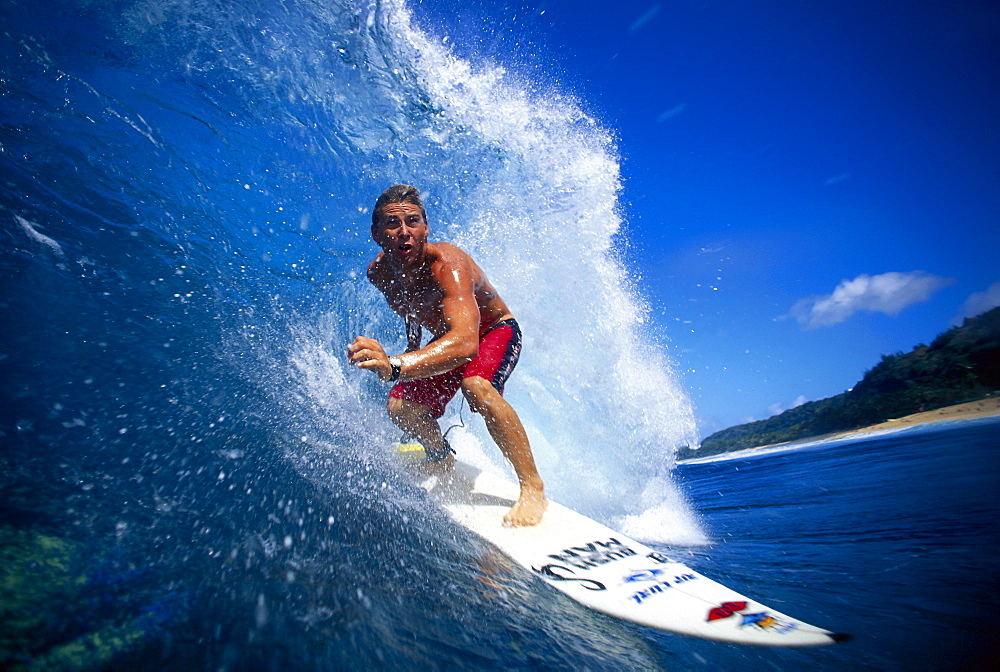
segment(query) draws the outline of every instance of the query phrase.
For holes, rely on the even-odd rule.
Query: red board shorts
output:
[[[465,365],[436,376],[400,382],[391,389],[389,396],[429,407],[434,418],[442,418],[446,406],[460,388],[462,380],[469,377],[482,377],[490,382],[502,396],[505,383],[516,365],[521,351],[522,337],[520,329],[515,319],[511,318],[497,323],[480,337],[478,355]]]

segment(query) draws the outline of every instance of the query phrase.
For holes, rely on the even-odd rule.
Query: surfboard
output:
[[[825,645],[844,641],[850,637],[807,624],[770,608],[711,579],[664,554],[551,500],[541,525],[525,528],[503,527],[503,517],[517,499],[520,490],[514,482],[457,460],[454,469],[446,474],[424,477],[419,483],[456,523],[479,536],[553,587],[593,610],[648,627],[713,640],[763,646],[802,647]],[[405,463],[421,460],[425,454],[419,444],[405,444],[396,448],[396,458]]]

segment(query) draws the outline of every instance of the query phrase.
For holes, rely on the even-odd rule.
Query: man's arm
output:
[[[402,364],[398,380],[423,378],[450,371],[472,360],[478,353],[479,310],[475,297],[475,273],[467,255],[456,247],[442,245],[441,256],[432,265],[431,272],[442,293],[441,306],[444,319],[448,329],[442,336],[430,342],[427,346],[398,355]],[[357,337],[348,349],[351,362],[359,368],[374,370],[384,382],[391,379],[392,366],[381,344],[373,338]],[[412,343],[408,328],[408,346]]]
[[[441,308],[448,329],[445,334],[417,350],[399,355],[402,362],[400,379],[424,378],[452,370],[469,362],[478,354],[480,313],[475,296],[475,278],[473,268],[464,252],[452,246],[442,246],[441,257],[432,266],[431,271],[442,293]]]

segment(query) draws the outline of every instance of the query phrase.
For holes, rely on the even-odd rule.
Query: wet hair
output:
[[[385,205],[396,203],[408,203],[416,205],[420,208],[421,215],[426,221],[426,213],[417,188],[406,184],[399,184],[386,189],[378,198],[372,212],[372,224],[376,225]]]

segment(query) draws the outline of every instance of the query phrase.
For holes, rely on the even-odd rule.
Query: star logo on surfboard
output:
[[[771,630],[783,634],[797,628],[797,623],[781,620],[766,612],[743,613],[748,607],[748,603],[744,601],[730,601],[722,604],[709,610],[707,620],[709,622],[727,619],[736,615],[740,616],[739,628],[750,626],[762,630]]]

